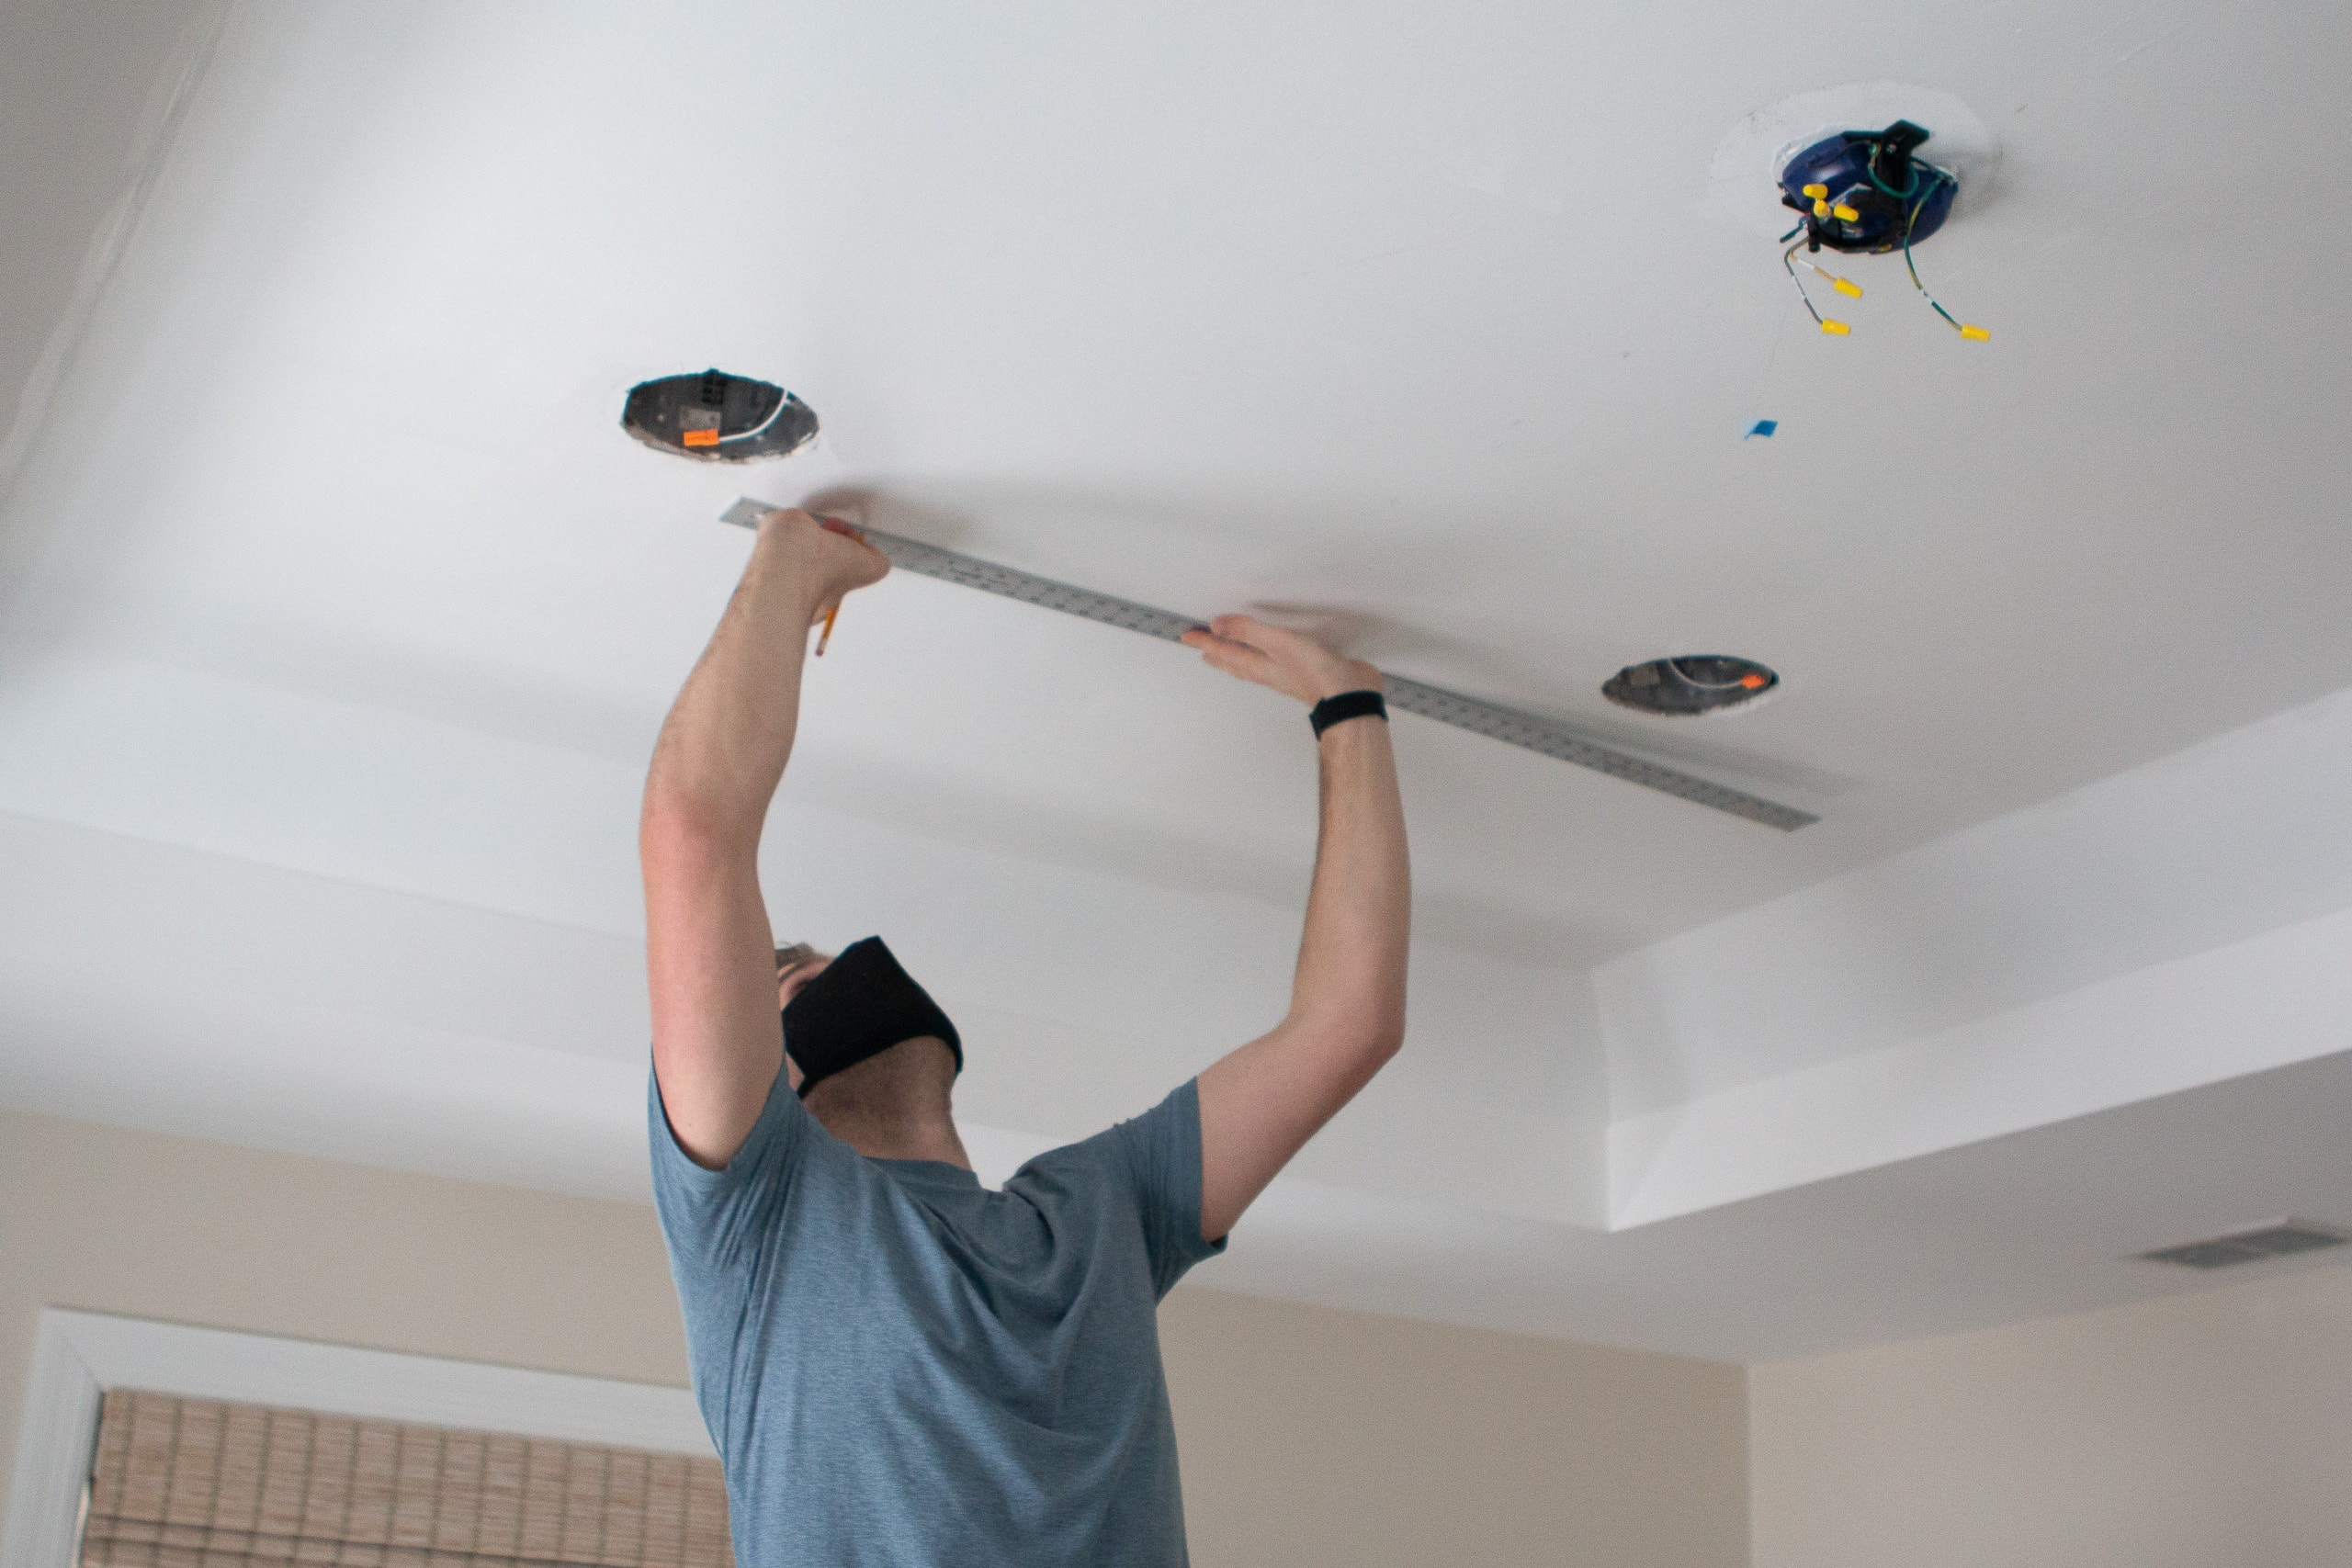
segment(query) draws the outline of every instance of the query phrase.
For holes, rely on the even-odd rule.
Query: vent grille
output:
[[[2352,1236],[2329,1227],[2295,1220],[2285,1220],[2254,1228],[2141,1253],[2137,1257],[2149,1261],[2174,1264],[2199,1269],[2213,1269],[2293,1255],[2345,1245]]]

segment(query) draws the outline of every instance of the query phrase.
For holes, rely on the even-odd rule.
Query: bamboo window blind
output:
[[[79,1568],[733,1568],[720,1467],[712,1460],[112,1390],[104,1395]]]

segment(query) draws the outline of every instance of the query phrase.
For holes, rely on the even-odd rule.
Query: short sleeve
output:
[[[1192,1266],[1224,1250],[1227,1240],[1204,1241],[1202,1236],[1202,1145],[1196,1083],[1188,1079],[1145,1115],[1118,1124],[1108,1134],[1124,1157],[1136,1190],[1157,1296],[1163,1298]]]
[[[674,1273],[691,1314],[695,1296],[748,1267],[786,1199],[814,1122],[780,1069],[759,1117],[742,1145],[725,1168],[713,1171],[695,1162],[680,1145],[667,1118],[657,1075],[649,1071],[649,1132],[653,1194]]]

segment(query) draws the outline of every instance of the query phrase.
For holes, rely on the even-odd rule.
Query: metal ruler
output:
[[[1387,705],[1788,832],[1819,821],[1817,816],[1693,776],[1588,739],[1557,721],[1501,706],[1399,676],[1384,674]],[[1038,576],[871,528],[861,528],[864,536],[901,570],[1172,642],[1205,622]],[[751,528],[775,505],[743,497],[721,513],[722,521]]]

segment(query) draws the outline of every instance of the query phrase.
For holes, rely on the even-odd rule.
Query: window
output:
[[[721,1470],[712,1459],[111,1389],[102,1402],[78,1568],[732,1568]]]

